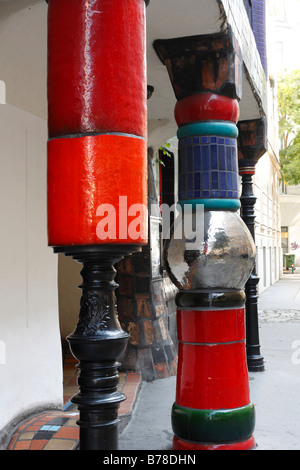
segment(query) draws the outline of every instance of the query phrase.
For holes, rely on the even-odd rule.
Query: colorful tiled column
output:
[[[267,150],[267,125],[266,118],[253,120],[243,121],[238,122],[239,133],[238,142],[238,151],[239,173],[242,177],[241,212],[241,216],[248,228],[255,243],[255,208],[256,198],[253,192],[253,183],[252,179],[255,174],[255,168],[257,163],[261,157]],[[246,300],[246,346],[248,370],[252,372],[260,372],[265,370],[264,359],[260,352],[259,330],[258,323],[258,297],[257,288],[259,281],[256,270],[256,265],[253,270],[245,286]]]
[[[145,0],[48,0],[48,125],[49,129],[48,152],[48,239],[55,252],[71,256],[83,265],[82,274],[83,281],[78,326],[68,338],[73,355],[79,360],[79,393],[72,398],[79,408],[80,450],[101,450],[117,448],[118,407],[125,396],[117,391],[119,359],[126,349],[128,335],[121,328],[117,315],[114,278],[116,273],[114,266],[123,256],[138,250],[147,243],[147,128],[146,104],[147,96],[145,46]]]
[[[239,184],[237,148],[239,105],[242,61],[234,38],[230,31],[214,35],[159,41],[154,44],[157,54],[167,67],[177,100],[175,116],[178,125],[179,153],[179,203],[183,211],[183,220],[194,215],[195,236],[192,243],[183,229],[183,237],[172,235],[165,245],[166,266],[170,277],[179,290],[176,298],[178,337],[179,342],[176,396],[172,411],[172,423],[174,434],[173,448],[177,450],[248,450],[255,446],[253,434],[255,421],[255,410],[250,398],[245,343],[245,301],[244,286],[253,268],[255,255],[255,248],[250,232],[240,217]],[[199,206],[204,208],[202,215],[196,211]],[[197,231],[203,230],[203,236],[197,238]]]

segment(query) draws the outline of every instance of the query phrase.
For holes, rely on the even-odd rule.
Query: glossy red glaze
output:
[[[247,174],[255,175],[255,170],[251,171],[245,170],[247,171],[240,170],[239,173],[240,175]]]
[[[250,401],[248,377],[248,372],[246,360],[245,343],[243,342],[205,345],[184,344],[179,342],[178,357],[177,386],[176,393],[176,403],[181,406],[199,409],[229,409],[248,405]]]
[[[183,341],[197,343],[216,343],[234,341],[240,341],[245,339],[245,311],[243,307],[239,309],[207,311],[189,311],[177,310],[177,325],[178,339]]]
[[[173,450],[251,450],[255,448],[255,438],[253,437],[247,440],[234,443],[224,444],[201,444],[189,442],[179,439],[175,436],[173,439]]]
[[[147,145],[144,139],[118,135],[99,135],[82,137],[53,139],[48,142],[48,237],[50,246],[63,246],[108,243],[136,243],[143,244],[147,243]],[[124,218],[128,213],[123,205],[119,207],[119,196],[127,197],[127,207],[136,204],[141,204],[146,208],[140,226],[137,230],[141,235],[135,240],[127,233],[120,235],[120,229],[119,218],[121,217],[124,229]],[[100,240],[97,234],[97,228],[101,218],[97,213],[98,206],[104,204],[111,204],[116,210],[115,225],[116,239]],[[139,214],[130,213],[126,222],[128,226]]]
[[[146,113],[147,87],[146,78],[145,41],[145,0],[49,0],[48,5],[48,124],[50,137],[90,132],[122,132],[146,137],[147,118]]]
[[[202,120],[227,121],[237,123],[239,116],[239,105],[237,100],[229,98],[228,97],[211,93],[202,93],[189,96],[177,102],[175,106],[175,119],[178,126],[189,123]]]
[[[176,401],[178,405],[199,409],[228,409],[247,405],[250,399],[245,344],[245,308],[238,309],[197,311],[177,310],[177,324],[179,344]]]

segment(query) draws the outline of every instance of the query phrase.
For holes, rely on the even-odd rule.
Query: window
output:
[[[280,194],[287,194],[287,186],[284,182],[283,180],[281,183]]]
[[[282,252],[284,253],[288,253],[288,227],[286,226],[282,226],[281,229],[281,242]]]

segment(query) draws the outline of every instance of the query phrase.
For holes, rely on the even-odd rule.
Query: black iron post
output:
[[[255,166],[259,159],[267,151],[266,133],[266,120],[263,118],[258,120],[243,121],[238,124],[239,130],[238,146],[239,150],[239,172],[242,178],[241,211],[241,216],[248,228],[255,243],[255,208],[256,198],[253,192],[253,183],[252,178],[255,173]],[[246,302],[246,346],[248,370],[252,372],[265,371],[264,360],[260,352],[259,330],[258,319],[258,288],[259,278],[256,273],[256,264],[245,286]]]
[[[129,335],[121,329],[117,314],[115,290],[118,286],[114,280],[116,273],[114,265],[126,255],[131,247],[131,252],[137,251],[138,247],[106,246],[89,246],[69,248],[55,248],[55,252],[71,256],[77,261],[83,264],[81,274],[83,281],[80,287],[82,291],[80,306],[79,320],[76,328],[72,334],[68,336],[71,351],[79,361],[78,367],[80,371],[78,379],[79,393],[72,398],[72,402],[77,405],[80,415],[77,423],[80,427],[80,450],[116,450],[118,446],[118,409],[120,404],[126,397],[118,391],[118,383],[119,379],[118,370],[119,364],[118,360],[125,351]]]
[[[264,359],[260,353],[258,317],[258,298],[257,287],[260,280],[256,272],[256,263],[252,272],[245,286],[246,302],[246,346],[248,370],[251,371],[264,371]],[[255,243],[255,214],[254,207],[256,202],[256,198],[253,193],[253,189],[252,174],[242,174],[242,181],[241,210],[241,216],[248,228]]]

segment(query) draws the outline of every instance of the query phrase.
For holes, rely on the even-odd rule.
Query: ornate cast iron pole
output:
[[[175,116],[178,125],[179,153],[179,205],[188,205],[195,210],[199,204],[205,207],[202,221],[195,220],[196,229],[204,228],[204,238],[196,237],[193,248],[184,236],[180,239],[173,236],[167,244],[165,254],[167,267],[170,277],[180,291],[176,298],[179,347],[176,398],[172,411],[172,420],[175,449],[252,449],[255,444],[253,435],[256,410],[250,400],[245,344],[245,301],[244,286],[254,266],[255,248],[250,232],[239,215],[240,204],[238,191],[237,126],[242,75],[242,61],[237,43],[230,30],[219,34],[169,40],[159,40],[154,43],[155,50],[167,68],[177,100]],[[189,214],[184,211],[184,218]]]
[[[80,411],[80,450],[98,450],[117,449],[118,406],[125,397],[118,390],[118,360],[125,350],[128,336],[121,328],[117,316],[114,279],[116,272],[114,266],[122,257],[135,251],[147,243],[147,178],[146,107],[147,93],[145,59],[145,0],[48,0],[48,125],[49,129],[48,152],[48,230],[49,246],[83,264],[79,321],[75,330],[68,338],[72,352],[79,361],[79,392],[73,399]],[[139,217],[139,232],[129,230],[130,219],[119,199],[121,195],[130,209],[135,203],[144,208]]]
[[[255,167],[258,161],[267,150],[267,126],[265,117],[257,120],[243,121],[239,122],[238,126],[239,130],[238,144],[239,156],[239,172],[242,178],[241,211],[241,216],[248,228],[255,243],[255,208],[256,198],[253,192],[253,183],[252,178],[255,173]],[[246,299],[246,342],[247,362],[249,371],[256,372],[265,370],[264,363],[264,359],[260,352],[258,317],[258,297],[257,288],[259,281],[257,274],[255,265],[245,287]]]

